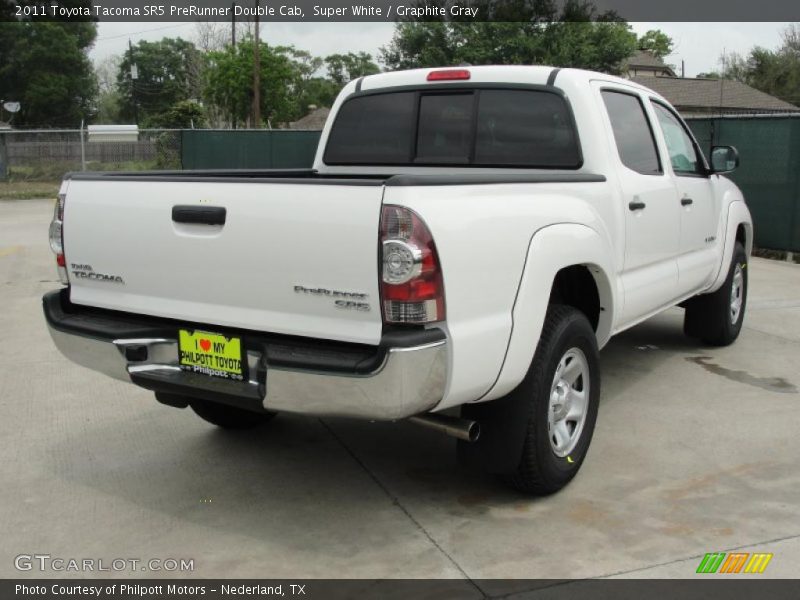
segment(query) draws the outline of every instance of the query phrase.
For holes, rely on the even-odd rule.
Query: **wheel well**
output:
[[[744,224],[739,224],[737,228],[736,235],[736,241],[740,242],[745,249],[747,248],[747,244],[746,231]]]
[[[582,265],[575,265],[561,269],[556,275],[550,294],[550,303],[557,303],[570,305],[584,313],[595,330],[597,330],[601,308],[598,289],[594,278],[588,268]]]

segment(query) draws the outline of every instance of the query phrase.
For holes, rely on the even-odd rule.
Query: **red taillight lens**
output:
[[[407,208],[389,205],[384,207],[382,212],[380,236],[381,242],[381,290],[384,322],[420,324],[444,320],[445,310],[443,280],[438,257],[433,239],[427,227],[415,213]]]
[[[470,71],[465,69],[449,69],[447,70],[439,70],[430,72],[427,77],[427,81],[441,81],[464,80],[468,80],[472,77]]]

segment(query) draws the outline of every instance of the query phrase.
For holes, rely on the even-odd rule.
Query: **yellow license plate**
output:
[[[242,348],[240,338],[200,331],[179,330],[179,361],[181,368],[188,371],[222,378],[242,380],[244,374],[242,362]]]

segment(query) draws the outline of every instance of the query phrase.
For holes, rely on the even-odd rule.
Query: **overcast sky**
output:
[[[689,77],[718,68],[718,57],[724,51],[745,54],[755,45],[773,49],[780,44],[780,35],[787,23],[705,23],[680,22],[676,23],[631,23],[634,30],[640,35],[649,29],[660,29],[673,38],[676,51],[665,61],[676,66],[676,72],[680,74],[681,60],[685,61],[685,74]],[[365,51],[377,56],[378,49],[390,41],[395,26],[391,23],[262,23],[262,39],[272,44],[294,46],[320,56],[351,51]],[[110,55],[123,53],[130,39],[134,44],[139,40],[155,41],[165,37],[180,37],[191,40],[196,36],[196,25],[191,23],[99,23],[98,38],[90,56],[97,62]]]

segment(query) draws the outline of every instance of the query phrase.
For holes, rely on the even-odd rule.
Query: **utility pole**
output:
[[[236,45],[236,26],[235,13],[236,3],[232,1],[231,8],[231,44],[234,49]]]
[[[726,76],[727,63],[726,48],[723,48],[723,52],[721,60],[722,66],[722,72],[720,75],[720,89],[719,106],[720,116],[722,116],[724,111],[724,80]]]
[[[236,40],[236,26],[235,13],[236,3],[232,1],[231,8],[231,46],[233,50],[235,56]],[[234,130],[237,128],[235,111],[231,113],[231,126]]]
[[[255,19],[254,59],[254,64],[253,83],[254,87],[253,94],[253,127],[256,128],[260,127],[261,118],[260,99],[260,41],[259,24],[260,18],[258,14],[259,6],[259,0],[255,0],[255,6],[256,10]]]
[[[135,86],[135,82],[138,78],[138,67],[134,61],[132,44],[129,38],[130,71],[131,85],[131,96],[134,107],[135,118],[135,122],[138,127],[139,122],[138,105],[136,99]]]

